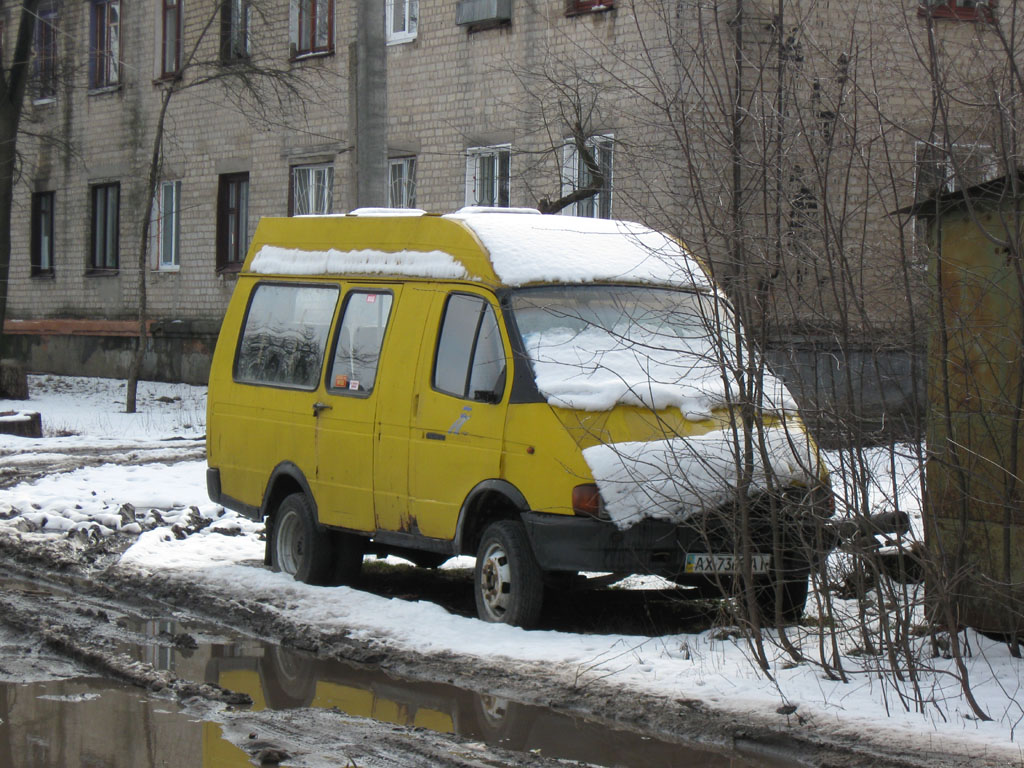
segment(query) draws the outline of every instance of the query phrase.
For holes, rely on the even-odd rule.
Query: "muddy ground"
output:
[[[56,584],[74,591],[60,600],[46,590],[9,590],[0,595],[0,615],[4,623],[26,637],[26,643],[40,644],[97,672],[190,702],[224,705],[240,713],[233,726],[271,732],[294,753],[322,749],[324,738],[339,738],[336,727],[326,726],[325,714],[303,710],[245,715],[245,698],[201,681],[180,679],[116,652],[126,630],[110,617],[126,609],[164,615],[185,613],[249,635],[335,659],[375,666],[412,679],[446,683],[528,704],[541,705],[584,716],[616,728],[641,731],[662,739],[704,743],[724,749],[755,746],[798,764],[835,767],[1008,765],[1007,760],[984,762],[933,751],[910,751],[908,745],[874,742],[868,733],[856,738],[823,732],[796,713],[767,712],[742,717],[711,711],[697,699],[669,699],[624,691],[595,680],[578,685],[571,671],[533,665],[504,666],[500,660],[424,654],[372,642],[351,640],[344,631],[330,634],[306,626],[254,602],[214,591],[175,574],[145,577],[117,561],[131,540],[117,536],[92,543],[49,537],[19,537],[0,530],[0,561],[8,572],[31,582]],[[581,594],[549,606],[542,627],[574,632],[655,633],[703,630],[715,620],[717,607],[713,602],[682,602],[675,593],[650,593]],[[530,766],[563,765],[529,753],[507,753],[419,730],[356,721],[346,735],[350,757],[355,765],[501,765]],[[361,586],[383,595],[438,602],[452,612],[473,615],[469,573],[370,565]]]

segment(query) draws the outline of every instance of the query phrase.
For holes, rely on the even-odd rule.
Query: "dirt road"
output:
[[[117,561],[131,540],[117,536],[94,542],[14,535],[0,531],[0,555],[7,571],[29,586],[0,593],[0,614],[5,624],[35,643],[100,673],[198,705],[228,705],[229,715],[221,715],[227,732],[273,734],[271,741],[292,755],[305,755],[303,765],[317,765],[316,756],[346,754],[357,765],[504,765],[527,766],[565,765],[537,754],[510,751],[414,727],[354,720],[343,728],[326,713],[305,708],[250,712],[246,695],[202,678],[175,675],[117,650],[136,639],[124,615],[185,616],[329,660],[386,670],[389,674],[476,691],[500,701],[537,706],[585,718],[607,729],[617,729],[680,745],[699,743],[729,761],[722,765],[919,766],[1005,765],[1005,761],[987,763],[924,752],[913,754],[866,738],[827,737],[806,726],[798,714],[783,717],[777,712],[739,718],[709,711],[696,698],[669,700],[637,693],[628,695],[595,679],[576,685],[567,671],[555,668],[405,651],[371,641],[351,639],[345,631],[327,634],[255,602],[220,593],[170,575],[144,577]],[[385,594],[437,600],[455,612],[468,611],[459,574],[408,569],[370,568],[367,586]],[[648,623],[653,605],[661,622],[700,624],[709,620],[702,610],[655,595],[642,605],[625,602],[608,609],[604,620],[618,613],[617,632]],[[556,608],[557,621],[579,632],[596,619],[585,599]],[[159,641],[171,648],[179,641],[172,633]]]

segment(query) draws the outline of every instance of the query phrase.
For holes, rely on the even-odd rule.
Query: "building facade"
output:
[[[443,213],[469,205],[540,207],[560,214],[634,219],[676,234],[708,262],[783,365],[835,400],[852,372],[881,399],[914,399],[905,381],[888,393],[878,365],[905,379],[917,341],[917,301],[929,288],[911,219],[891,215],[910,199],[1002,172],[1016,163],[1005,112],[1017,43],[1005,35],[1013,9],[971,0],[909,0],[886,7],[884,23],[873,8],[827,0],[287,0],[42,0],[37,22],[34,80],[19,145],[22,163],[15,203],[6,344],[34,370],[123,376],[136,328],[143,277],[151,336],[145,376],[200,381],[250,235],[260,217],[345,212],[360,207],[415,207]],[[154,141],[165,101],[161,150],[154,156]],[[4,35],[11,40],[15,9],[8,7]],[[147,180],[157,157],[153,204]]]

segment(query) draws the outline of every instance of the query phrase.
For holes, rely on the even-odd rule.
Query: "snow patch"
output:
[[[593,446],[584,450],[583,455],[599,488],[607,513],[618,528],[625,529],[645,518],[663,519],[679,523],[702,509],[714,508],[730,500],[738,482],[737,437],[731,430],[716,430],[703,435],[648,442],[626,442]],[[807,437],[802,430],[777,427],[763,430],[764,452],[755,450],[751,494],[767,490],[769,473],[781,485],[812,485],[818,476],[817,459]],[[766,467],[761,457],[767,455],[771,466]]]
[[[468,276],[466,268],[450,254],[440,251],[422,251],[404,250],[389,252],[372,249],[341,251],[332,248],[327,251],[291,249],[265,244],[254,257],[249,271],[259,274],[310,275],[331,274],[358,274],[391,275],[440,279],[462,279]]]
[[[445,217],[463,222],[478,236],[490,254],[493,267],[502,283],[512,286],[541,282],[558,283],[586,283],[604,281],[634,282],[711,289],[710,280],[697,262],[678,242],[664,234],[637,223],[579,217],[476,212],[466,209]]]
[[[0,422],[5,423],[18,423],[31,421],[36,412],[24,411],[6,411],[4,412],[0,412]]]

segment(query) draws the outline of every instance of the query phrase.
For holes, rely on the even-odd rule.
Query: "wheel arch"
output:
[[[457,553],[474,555],[484,531],[490,523],[500,520],[519,520],[522,513],[530,511],[529,504],[520,490],[507,481],[499,479],[489,479],[478,483],[467,496],[460,508],[456,531],[455,546]]]
[[[303,493],[307,498],[315,516],[319,520],[317,504],[314,496],[302,470],[292,462],[284,461],[277,465],[271,473],[266,486],[259,512],[259,518],[266,521],[266,539],[265,564],[271,565],[271,558],[273,515],[284,499],[294,493]]]

